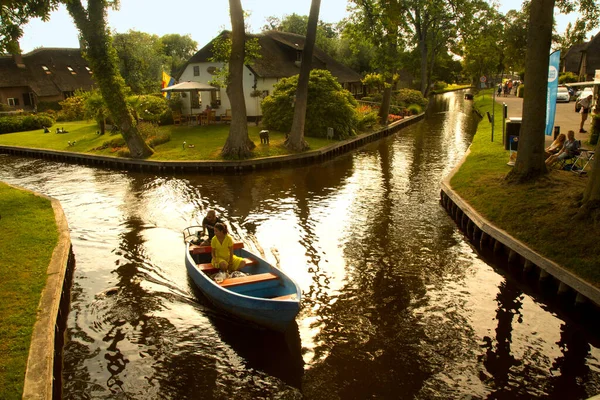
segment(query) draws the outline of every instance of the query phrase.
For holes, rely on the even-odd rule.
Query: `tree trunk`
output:
[[[391,102],[391,98],[393,78],[393,72],[389,72],[388,77],[387,75],[382,98],[382,102],[380,107],[379,114],[378,114],[381,125],[387,125],[390,106]]]
[[[129,149],[132,158],[146,158],[153,154],[153,150],[147,145],[137,130],[136,125],[128,108],[123,90],[124,82],[119,72],[116,52],[110,42],[110,33],[106,26],[106,2],[101,0],[89,0],[87,12],[83,7],[80,0],[73,0],[66,3],[68,10],[87,45],[86,57],[90,63],[96,81],[113,119],[119,127]]]
[[[419,38],[419,46],[421,58],[421,92],[426,98],[429,90],[428,80],[427,78],[428,64],[428,48],[426,38],[424,34],[423,36]]]
[[[534,180],[548,171],[545,165],[544,136],[546,117],[546,111],[547,81],[549,65],[549,58],[552,34],[554,0],[531,0],[529,27],[527,37],[527,50],[525,71],[527,71],[526,83],[527,87],[523,102],[523,118],[519,140],[517,158],[513,169],[508,175],[508,181],[523,182]]]
[[[300,73],[296,93],[296,99],[294,107],[294,116],[290,134],[285,143],[286,147],[293,151],[303,151],[309,148],[308,144],[304,139],[304,131],[308,97],[308,90],[310,74],[312,67],[312,61],[320,7],[320,0],[312,0],[307,27],[307,33],[302,54]]]
[[[589,175],[589,179],[585,189],[581,207],[578,213],[578,216],[586,220],[595,219],[597,222],[600,218],[600,157],[598,157],[600,150],[600,141],[598,142],[595,149],[595,157],[591,164],[591,169]]]
[[[223,157],[238,159],[248,158],[252,154],[255,144],[249,139],[245,99],[243,88],[243,82],[245,51],[245,32],[243,11],[240,0],[229,0],[230,8],[230,14],[232,26],[232,35],[231,54],[229,62],[229,71],[228,84],[226,90],[231,106],[232,118],[228,137],[222,151]]]

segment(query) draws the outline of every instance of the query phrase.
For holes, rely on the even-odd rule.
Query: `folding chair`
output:
[[[586,149],[580,149],[580,153],[572,165],[577,168],[572,168],[571,171],[579,174],[586,173],[585,169],[591,161],[593,161],[595,153],[594,151]]]

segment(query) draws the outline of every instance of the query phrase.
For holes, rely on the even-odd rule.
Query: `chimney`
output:
[[[17,67],[23,69],[25,69],[25,65],[23,62],[20,46],[18,39],[15,35],[12,38],[12,42],[10,43],[11,47],[10,52]]]
[[[25,65],[23,61],[22,56],[21,54],[13,54],[13,59],[18,68],[25,69]]]

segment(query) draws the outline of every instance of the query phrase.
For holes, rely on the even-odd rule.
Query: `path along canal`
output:
[[[565,398],[582,399],[600,392],[600,333],[576,322],[556,307],[541,301],[517,281],[490,266],[478,255],[439,203],[440,182],[463,157],[476,128],[477,118],[460,92],[434,97],[425,119],[387,138],[322,164],[234,175],[154,174],[110,170],[0,154],[0,180],[58,198],[68,219],[76,262],[64,352],[63,393],[65,399],[231,399],[281,398],[334,399]],[[285,335],[254,330],[212,308],[194,288],[185,271],[181,229],[200,222],[208,208],[214,208],[226,220],[234,237],[292,276],[303,288],[303,306],[294,327]]]

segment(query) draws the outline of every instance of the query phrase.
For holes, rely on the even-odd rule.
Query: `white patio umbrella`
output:
[[[188,92],[196,90],[199,91],[214,91],[218,89],[205,83],[190,81],[186,81],[161,89],[161,92]]]

